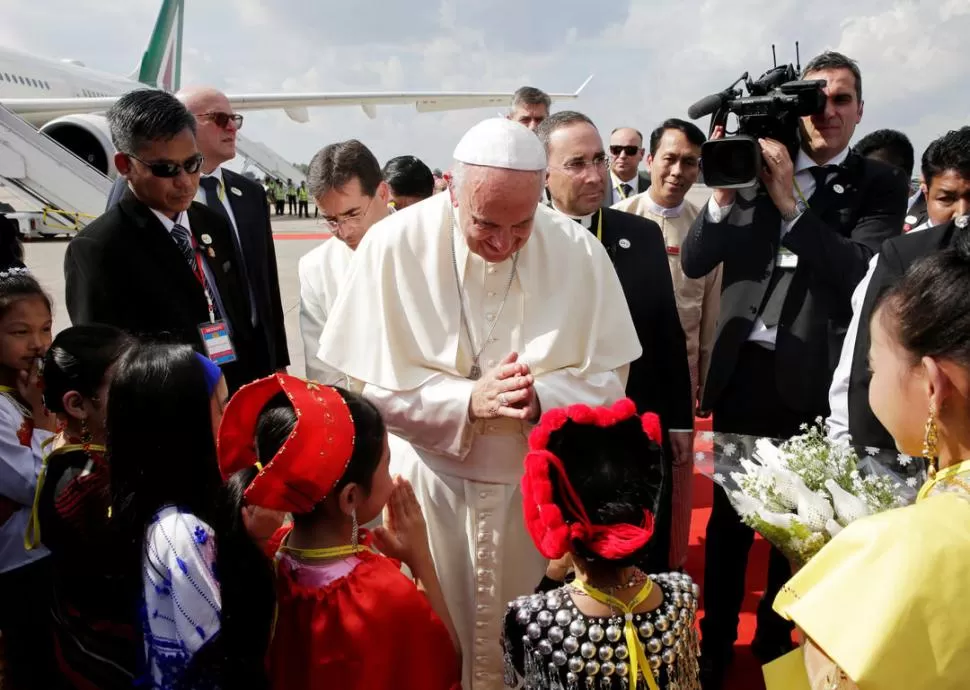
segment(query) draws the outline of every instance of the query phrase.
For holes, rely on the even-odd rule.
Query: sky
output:
[[[272,0],[186,0],[182,85],[204,83],[232,92],[420,90],[509,91],[527,84],[552,92],[573,92],[590,74],[595,76],[578,100],[553,103],[553,110],[576,109],[591,117],[605,137],[616,126],[632,126],[647,132],[668,117],[684,117],[691,102],[727,86],[746,71],[756,77],[772,66],[771,44],[775,43],[780,62],[794,62],[794,41],[800,41],[802,62],[825,49],[839,50],[858,61],[863,73],[864,115],[855,139],[878,128],[898,128],[910,136],[919,157],[928,143],[947,130],[970,123],[970,0],[617,0],[597,5],[590,0],[342,0]],[[103,71],[128,74],[138,65],[162,1],[74,0],[0,0],[0,45],[48,57],[76,59]],[[309,124],[292,123],[283,112],[247,113],[243,133],[297,163],[306,163],[319,148],[335,141],[358,137],[382,162],[395,155],[414,154],[433,167],[448,168],[453,148],[466,129],[497,112],[494,108],[421,114],[408,106],[383,106],[372,121],[357,107],[313,109]]]

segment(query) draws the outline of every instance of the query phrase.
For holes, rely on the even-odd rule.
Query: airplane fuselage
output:
[[[142,85],[135,80],[97,71],[71,62],[60,62],[39,57],[0,46],[0,105],[6,99],[35,98],[64,99],[116,97]],[[34,113],[17,110],[18,115],[37,128],[59,117],[78,111],[66,106],[64,112],[52,112]]]

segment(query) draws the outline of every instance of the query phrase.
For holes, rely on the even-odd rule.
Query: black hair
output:
[[[970,367],[970,296],[970,231],[954,226],[954,240],[952,246],[922,258],[910,267],[901,281],[890,288],[881,296],[872,318],[880,313],[883,322],[915,362],[924,357],[951,359],[966,367]]]
[[[342,477],[335,486],[334,491],[338,492],[347,484],[356,483],[369,493],[374,474],[382,458],[386,428],[379,412],[374,405],[363,397],[339,387],[334,387],[348,405],[355,427],[355,435],[353,452]],[[281,392],[275,396],[265,405],[258,418],[256,429],[256,444],[257,456],[263,464],[269,462],[292,432],[297,420],[295,411],[286,394]]]
[[[148,143],[158,141],[170,141],[187,129],[196,134],[196,120],[189,110],[173,95],[161,90],[153,89],[137,89],[121,96],[108,111],[106,116],[114,146],[119,152],[129,154],[138,154]]]
[[[39,297],[45,302],[49,311],[53,313],[52,301],[36,279],[25,267],[23,248],[16,223],[0,215],[0,319],[12,304],[23,299]]]
[[[383,179],[379,163],[371,151],[360,141],[353,139],[328,145],[315,154],[308,167],[307,176],[309,194],[316,199],[334,189],[338,189],[348,184],[354,177],[359,180],[364,196],[373,197]]]
[[[635,416],[608,427],[567,421],[561,429],[551,434],[547,448],[560,459],[568,479],[593,524],[608,525],[624,523],[642,524],[644,508],[656,516],[663,478],[662,448],[645,434],[639,417]],[[588,561],[603,561],[602,557],[593,553],[581,543],[575,541],[572,552]],[[612,566],[623,567],[642,562],[646,549],[627,558],[609,562]],[[562,508],[565,504],[554,476],[554,501]]]
[[[932,142],[927,148],[922,156],[921,167],[924,183],[929,187],[932,179],[948,170],[956,170],[964,179],[970,179],[970,126],[964,126],[959,129],[950,131]]]
[[[383,177],[396,195],[413,197],[424,199],[434,195],[434,177],[428,166],[415,156],[406,155],[393,158],[386,163],[382,171]]]
[[[142,596],[142,575],[146,530],[157,511],[171,504],[205,522],[214,530],[217,552],[215,568],[222,596],[220,637],[206,645],[194,661],[189,673],[221,678],[220,687],[241,687],[225,681],[263,672],[261,662],[246,659],[261,660],[268,644],[272,612],[272,580],[258,565],[267,561],[245,532],[235,531],[218,466],[211,421],[210,400],[202,362],[190,346],[135,341],[121,358],[110,383],[107,418],[107,458],[110,466],[113,519],[117,521],[120,556],[130,599],[136,607]],[[247,687],[262,687],[257,675],[249,676]]]
[[[590,125],[595,128],[595,125],[589,117],[582,113],[575,111],[566,110],[555,113],[544,119],[539,125],[536,131],[536,134],[544,145],[547,155],[549,152],[549,146],[551,137],[554,132],[562,128],[581,123]]]
[[[826,51],[812,59],[804,68],[802,72],[802,79],[807,79],[810,73],[824,70],[845,69],[849,70],[853,75],[855,82],[855,88],[858,102],[862,103],[862,77],[861,72],[856,61],[836,51]]]
[[[696,146],[702,146],[706,141],[706,137],[702,131],[693,123],[677,118],[669,118],[663,122],[660,126],[653,130],[650,136],[650,156],[655,155],[659,147],[661,139],[666,131],[671,130],[677,130],[683,133],[690,143]]]
[[[539,88],[528,86],[522,86],[514,94],[512,100],[512,108],[522,105],[544,105],[548,110],[551,106],[551,97]]]
[[[132,343],[132,339],[123,331],[115,327],[101,324],[89,324],[69,327],[55,337],[44,358],[43,374],[44,386],[44,403],[48,410],[54,413],[64,413],[63,398],[68,392],[74,391],[87,399],[93,399],[104,380],[107,371]]]
[[[912,176],[915,156],[913,147],[907,136],[900,131],[889,129],[881,129],[873,132],[860,139],[854,148],[859,155],[866,157],[878,152],[882,153],[881,159],[905,172],[908,178]]]

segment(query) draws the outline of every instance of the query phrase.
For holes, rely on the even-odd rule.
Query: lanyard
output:
[[[639,637],[633,621],[633,611],[648,598],[653,591],[654,583],[650,578],[628,604],[585,583],[577,578],[571,585],[596,601],[622,611],[625,619],[624,631],[627,647],[630,652],[630,690],[637,690],[638,676],[641,672],[650,690],[659,690],[656,680],[647,660],[643,644]]]
[[[209,317],[209,323],[213,325],[216,321],[215,316],[215,307],[211,292],[210,292],[204,270],[203,261],[194,237],[191,232],[188,232],[189,238],[195,260],[195,266],[193,272],[203,289],[207,305]]]
[[[596,234],[598,240],[602,243],[602,219],[603,215],[602,211],[598,211],[597,227]]]
[[[279,550],[290,555],[306,560],[318,560],[347,557],[368,550],[368,547],[360,544],[356,545],[346,545],[333,547],[309,549],[302,549],[288,546],[284,544],[280,546]]]
[[[961,480],[957,479],[957,475],[970,471],[970,459],[938,471],[934,477],[926,482],[918,493],[917,502],[927,497],[930,493],[938,484],[946,482],[952,482],[957,484],[966,490],[970,493],[970,486]]]

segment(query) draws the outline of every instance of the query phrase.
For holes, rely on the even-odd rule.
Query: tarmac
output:
[[[299,306],[300,292],[298,272],[298,262],[301,257],[330,237],[318,220],[296,219],[287,216],[273,218],[273,229],[280,282],[281,296],[285,317],[285,324],[290,360],[289,373],[299,376],[305,375],[303,347],[299,329]],[[71,325],[66,306],[63,260],[68,238],[33,240],[25,242],[25,263],[52,297],[55,308],[53,322],[55,334]]]

